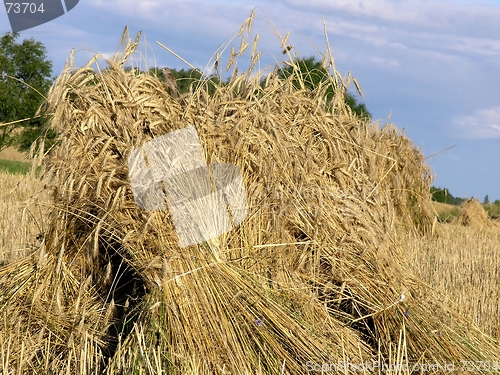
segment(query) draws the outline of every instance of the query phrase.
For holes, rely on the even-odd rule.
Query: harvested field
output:
[[[212,95],[202,81],[188,94],[173,98],[155,76],[123,70],[138,46],[139,36],[103,67],[94,59],[78,70],[72,66],[73,56],[51,90],[45,107],[51,114],[50,126],[58,135],[58,146],[45,156],[42,183],[51,194],[40,245],[31,254],[0,269],[0,299],[3,321],[0,328],[3,373],[214,374],[303,374],[314,364],[353,363],[448,363],[454,361],[496,361],[499,353],[497,342],[445,301],[441,290],[431,288],[407,262],[406,248],[399,241],[407,235],[430,236],[435,223],[429,194],[430,174],[420,151],[394,126],[379,127],[353,115],[342,101],[347,82],[334,70],[333,57],[325,57],[331,76],[314,91],[301,88],[299,74],[283,79],[272,69],[266,76],[251,73],[260,56],[256,42],[251,53],[251,68],[242,72],[235,71],[227,85],[217,85]],[[238,167],[245,187],[247,215],[241,223],[220,236],[183,247],[170,207],[146,211],[139,206],[130,175],[130,155],[145,154],[145,186],[155,171],[155,160],[170,158],[169,150],[152,150],[147,146],[164,135],[194,126],[213,181],[215,162]],[[327,104],[324,91],[333,86],[337,95]],[[244,23],[240,36],[251,29],[252,16]],[[227,63],[230,69],[239,55],[232,50]],[[167,195],[167,182],[162,181],[160,191]]]
[[[27,154],[23,153],[12,147],[8,147],[0,151],[0,159],[4,159],[17,161],[26,162],[29,160]]]
[[[432,204],[437,216],[441,222],[451,223],[459,214],[460,212],[460,207],[448,204],[433,201]]]
[[[442,302],[453,305],[457,312],[466,316],[484,330],[486,334],[494,336],[497,340],[500,339],[500,321],[498,313],[500,309],[500,292],[499,288],[500,272],[500,226],[496,226],[484,228],[471,226],[461,226],[445,224],[438,224],[437,234],[431,237],[424,237],[411,233],[402,238],[402,245],[405,249],[404,253],[408,263],[414,271],[433,287],[450,299]]]
[[[32,176],[20,175],[14,175],[6,173],[0,173],[0,246],[0,263],[5,263],[25,257],[31,254],[38,242],[36,238],[43,230],[44,222],[46,219],[47,207],[46,207],[48,195],[43,190],[43,183]]]

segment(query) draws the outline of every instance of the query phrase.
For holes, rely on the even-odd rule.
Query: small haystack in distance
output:
[[[296,86],[293,76],[283,80],[274,70],[265,76],[251,74],[259,58],[256,42],[251,54],[251,68],[209,91],[203,81],[182,97],[173,98],[155,76],[122,69],[140,41],[138,36],[102,70],[95,66],[96,57],[80,70],[72,71],[72,58],[52,88],[47,103],[53,112],[50,126],[58,135],[58,145],[48,154],[44,180],[53,193],[53,208],[41,250],[0,274],[5,324],[0,327],[2,340],[13,344],[5,363],[10,369],[60,373],[299,374],[323,369],[325,364],[356,373],[366,363],[477,361],[499,358],[496,345],[446,305],[404,265],[394,239],[401,228],[429,228],[432,224],[428,170],[421,153],[394,126],[381,128],[351,114],[343,102],[343,85],[336,70],[314,92]],[[247,196],[248,215],[239,226],[214,239],[182,248],[169,210],[143,210],[136,204],[129,176],[128,157],[154,139],[194,125],[208,165],[227,162],[241,170]],[[325,90],[333,84],[337,91],[332,103],[326,103]],[[242,35],[241,52],[231,49],[229,68],[246,47]],[[250,30],[253,14],[241,28]],[[394,351],[398,342],[406,351]]]
[[[471,198],[462,203],[460,213],[454,221],[455,224],[475,227],[482,228],[492,227],[494,224],[489,218],[487,213],[481,204],[477,199]]]

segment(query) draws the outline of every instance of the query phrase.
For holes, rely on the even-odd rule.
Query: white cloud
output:
[[[133,16],[139,21],[149,21],[155,26],[163,26],[166,32],[170,30],[173,32],[177,29],[187,31],[190,27],[194,32],[204,27],[206,34],[214,34],[215,31],[220,34],[222,30],[231,30],[237,32],[239,26],[250,13],[251,8],[214,2],[187,0],[172,2],[167,2],[160,0],[90,0],[89,2],[92,7],[98,8],[121,15]]]
[[[477,55],[492,56],[497,56],[500,52],[500,39],[484,38],[461,37],[456,39],[458,39],[455,47],[451,47],[458,51],[468,53],[472,53]]]
[[[390,59],[377,57],[371,57],[370,60],[371,61],[378,65],[382,66],[391,67],[395,68],[400,66],[400,62],[394,59]]]
[[[466,138],[483,139],[500,138],[500,106],[498,107],[478,110],[471,115],[458,116],[452,121],[459,128],[459,135]]]
[[[343,13],[342,15],[368,20],[378,20],[403,25],[408,28],[422,27],[428,29],[446,29],[453,25],[459,25],[464,34],[469,34],[469,27],[473,27],[476,35],[482,34],[489,37],[491,30],[484,30],[487,26],[494,30],[500,16],[500,10],[498,6],[485,1],[454,1],[450,0],[438,1],[412,0],[399,1],[387,0],[338,0],[334,1],[328,0],[311,0],[306,3],[299,0],[281,0],[289,7],[298,8],[311,12],[324,14],[326,18],[332,15]],[[476,28],[477,24],[483,27]]]
[[[311,0],[306,3],[296,0],[282,0],[282,3],[293,10],[316,16],[324,15],[330,33],[361,40],[378,47],[404,48],[428,51],[439,50],[446,53],[491,56],[500,56],[500,30],[497,25],[500,24],[500,7],[484,1],[467,2],[454,0],[436,1],[410,0],[401,1],[383,0],[336,0]],[[318,29],[322,27],[320,21]]]
[[[311,0],[306,3],[298,0],[283,0],[276,2],[257,0],[250,5],[241,1],[233,2],[222,0],[199,1],[191,0],[182,0],[175,2],[165,2],[161,0],[88,0],[88,6],[134,20],[138,25],[145,24],[158,30],[162,28],[171,39],[159,41],[178,49],[179,40],[199,39],[189,44],[191,49],[201,48],[205,40],[219,40],[221,44],[232,38],[255,5],[261,8],[256,10],[256,32],[273,31],[270,22],[275,22],[278,29],[284,33],[291,31],[293,46],[304,56],[314,50],[312,45],[304,41],[300,44],[294,36],[307,34],[322,53],[325,47],[315,43],[324,41],[322,15],[324,15],[332,47],[336,58],[351,55],[356,52],[345,42],[353,39],[366,45],[359,45],[357,53],[374,54],[365,48],[377,48],[375,56],[384,56],[385,62],[374,60],[377,65],[393,68],[404,63],[404,55],[433,61],[435,54],[441,54],[443,59],[459,55],[493,58],[500,58],[500,7],[489,7],[483,0],[471,3],[455,0],[432,1],[416,0],[395,1],[391,0]]]

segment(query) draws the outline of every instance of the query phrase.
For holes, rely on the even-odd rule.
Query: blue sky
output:
[[[349,71],[360,82],[364,95],[363,100],[374,117],[381,125],[390,122],[401,128],[428,157],[455,144],[451,149],[427,160],[436,177],[434,185],[448,188],[454,196],[483,199],[488,193],[490,200],[500,199],[500,1],[416,0],[326,0],[232,1],[92,0],[81,0],[74,9],[58,19],[21,33],[22,38],[33,37],[46,45],[49,59],[53,61],[55,77],[61,70],[72,48],[77,48],[76,64],[84,64],[96,51],[110,57],[119,49],[123,29],[127,24],[132,38],[138,30],[143,32],[142,52],[150,66],[188,68],[183,62],[155,43],[160,42],[200,69],[211,66],[216,50],[230,41],[238,32],[242,23],[257,6],[253,31],[260,34],[259,47],[262,51],[261,68],[283,59],[280,42],[273,32],[272,21],[282,35],[291,32],[288,42],[301,57],[325,52],[326,46],[322,16],[325,20],[337,70],[344,75]],[[0,7],[0,33],[10,31],[6,12]]]

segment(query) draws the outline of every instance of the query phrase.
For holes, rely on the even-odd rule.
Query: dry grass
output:
[[[394,345],[399,346],[398,361],[427,362],[498,359],[498,344],[465,319],[407,267],[397,238],[407,231],[430,233],[434,223],[429,194],[429,173],[422,154],[395,127],[366,123],[350,113],[343,100],[344,83],[334,68],[329,78],[315,92],[296,88],[291,79],[282,81],[273,70],[266,76],[251,74],[260,56],[253,47],[250,69],[240,74],[235,71],[228,86],[217,86],[213,95],[208,95],[204,82],[182,98],[172,98],[154,76],[124,71],[123,65],[138,46],[138,38],[113,59],[105,70],[93,60],[85,67],[74,70],[70,62],[51,90],[45,108],[52,112],[51,128],[58,133],[58,145],[45,159],[44,181],[51,193],[51,208],[43,233],[43,241],[35,253],[0,270],[0,303],[3,319],[0,334],[3,373],[53,373],[244,374],[303,374],[307,363],[359,363],[372,360],[394,361]],[[240,167],[247,192],[248,216],[238,227],[215,239],[181,249],[169,211],[143,211],[135,204],[128,176],[128,155],[154,138],[189,125],[195,125],[208,163],[223,162]],[[324,91],[333,84],[338,92],[332,103],[325,103]],[[235,64],[240,54],[231,49],[228,66]],[[250,31],[252,16],[241,28]],[[325,66],[333,67],[333,59],[325,59]]]
[[[493,223],[489,218],[487,213],[483,207],[477,199],[469,199],[464,202],[461,206],[460,214],[459,214],[453,224],[461,225],[470,226],[481,228],[486,227],[484,228],[492,227]]]
[[[8,147],[0,151],[0,159],[4,159],[17,161],[26,162],[29,160],[27,155],[26,154],[19,151],[16,148],[12,147]]]
[[[448,223],[451,222],[459,215],[460,211],[460,207],[448,204],[433,201],[432,204],[437,216],[438,217],[440,222],[444,222]]]
[[[44,210],[38,203],[47,199],[47,194],[42,194],[43,184],[34,177],[16,174],[0,173],[0,263],[5,263],[22,258],[32,253],[33,247],[37,242],[35,238],[39,234],[43,232]]]
[[[403,238],[404,253],[411,268],[417,272],[425,281],[445,295],[452,301],[457,312],[468,317],[479,326],[488,334],[500,339],[500,321],[498,313],[500,309],[500,230],[499,226],[484,228],[439,224],[437,234],[431,237],[424,237],[413,234]]]

